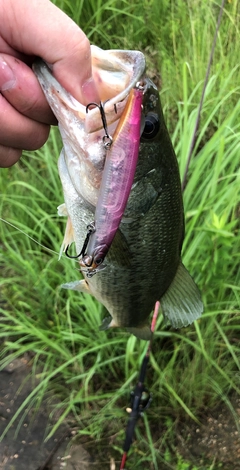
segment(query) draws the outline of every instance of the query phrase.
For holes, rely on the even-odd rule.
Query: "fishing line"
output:
[[[121,462],[119,470],[125,470],[125,464],[127,460],[127,455],[132,443],[134,435],[134,430],[138,419],[146,410],[149,406],[152,400],[152,395],[144,385],[144,380],[146,375],[147,367],[149,361],[150,353],[152,348],[153,336],[160,307],[160,302],[156,301],[151,326],[151,337],[148,344],[147,351],[143,359],[140,370],[138,382],[134,390],[131,394],[131,400],[130,417],[128,421],[126,430],[125,441],[123,447],[123,453]]]
[[[0,221],[1,221],[15,229],[24,235],[32,241],[41,247],[46,251],[50,253],[58,256],[59,259],[59,252],[57,252],[45,246],[35,239],[22,230],[18,227],[8,221],[7,220],[0,217]],[[75,256],[70,256],[67,252],[69,246],[67,246],[66,250],[64,253],[65,257],[63,258],[68,259],[75,259],[75,261],[78,265],[78,261],[74,258],[77,258],[81,255]],[[74,270],[78,271],[81,269],[77,268],[73,268]],[[61,257],[63,256],[62,254]]]
[[[213,39],[211,51],[209,59],[206,73],[203,88],[199,106],[195,125],[189,151],[185,170],[182,182],[182,192],[184,191],[187,184],[187,175],[192,155],[193,150],[196,142],[197,137],[197,133],[200,122],[200,118],[204,100],[207,85],[209,78],[211,66],[216,45],[218,32],[219,32],[220,25],[224,8],[225,0],[222,0],[222,2],[219,13],[217,24],[215,30],[215,34]]]
[[[18,231],[23,234],[32,241],[43,248],[47,251],[53,254],[59,255],[59,253],[43,245],[38,241],[29,235],[18,227],[8,221],[7,220],[0,217],[0,221],[1,221],[10,226]]]
[[[0,221],[1,221],[15,229],[19,232],[26,236],[28,238],[35,243],[41,247],[46,251],[52,254],[60,256],[59,255],[59,253],[45,246],[35,239],[22,230],[18,227],[8,221],[7,220],[0,217]],[[66,257],[67,259],[67,256]]]

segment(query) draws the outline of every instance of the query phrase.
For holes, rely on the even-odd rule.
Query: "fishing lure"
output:
[[[128,199],[133,182],[138,158],[141,129],[141,120],[142,102],[144,90],[144,86],[137,84],[137,86],[131,90],[127,104],[116,129],[112,142],[107,149],[106,157],[98,199],[95,212],[94,229],[91,234],[86,252],[82,256],[80,264],[87,277],[91,277],[106,266],[102,264],[108,252],[114,237],[119,227]],[[105,126],[106,135],[109,139],[109,136]]]

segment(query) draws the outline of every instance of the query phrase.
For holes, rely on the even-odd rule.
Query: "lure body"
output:
[[[94,231],[91,235],[87,250],[80,263],[83,270],[89,277],[97,272],[102,268],[102,263],[108,252],[119,226],[125,210],[133,182],[138,158],[140,140],[143,88],[133,88],[130,93],[127,103],[114,134],[113,141],[109,149],[106,153],[106,158],[95,213]]]

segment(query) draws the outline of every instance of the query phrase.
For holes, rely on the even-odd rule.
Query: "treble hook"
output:
[[[105,148],[108,149],[111,147],[112,141],[113,140],[111,136],[109,135],[107,125],[106,117],[104,109],[104,105],[100,100],[100,104],[93,102],[89,103],[86,107],[86,113],[88,113],[88,110],[90,106],[97,106],[100,112],[103,126],[105,133],[105,134],[103,137],[103,143]]]
[[[83,246],[80,253],[78,255],[74,256],[69,255],[68,253],[69,245],[67,245],[65,252],[66,256],[71,259],[76,259],[80,257],[81,256],[85,256],[86,252],[85,250],[86,250],[91,234],[95,231],[95,228],[94,221],[87,226],[87,231],[86,238],[85,238]]]

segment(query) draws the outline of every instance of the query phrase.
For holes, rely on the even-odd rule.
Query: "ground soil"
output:
[[[118,470],[119,465],[113,459],[109,459],[109,463],[104,467],[99,463],[97,455],[90,455],[86,447],[74,439],[74,431],[69,428],[67,424],[63,424],[56,432],[53,437],[45,442],[46,430],[51,422],[51,414],[52,404],[46,397],[42,402],[38,411],[30,409],[14,422],[0,443],[0,470],[95,470],[100,467],[104,470]],[[176,452],[189,462],[188,470],[195,469],[194,464],[200,470],[240,470],[240,398],[232,395],[231,400],[233,412],[228,407],[221,403],[215,410],[209,410],[203,418],[201,426],[191,423],[183,423],[176,428]],[[13,362],[0,372],[0,436],[13,416],[33,389],[32,375],[27,358],[23,358]]]
[[[231,412],[228,406],[222,403],[213,410],[209,410],[203,418],[201,426],[193,424],[189,425],[185,423],[183,430],[179,428],[176,433],[178,444],[178,451],[189,461],[194,463],[198,468],[203,470],[208,469],[215,470],[219,469],[226,470],[240,470],[240,396],[232,395],[230,399],[232,409]]]

